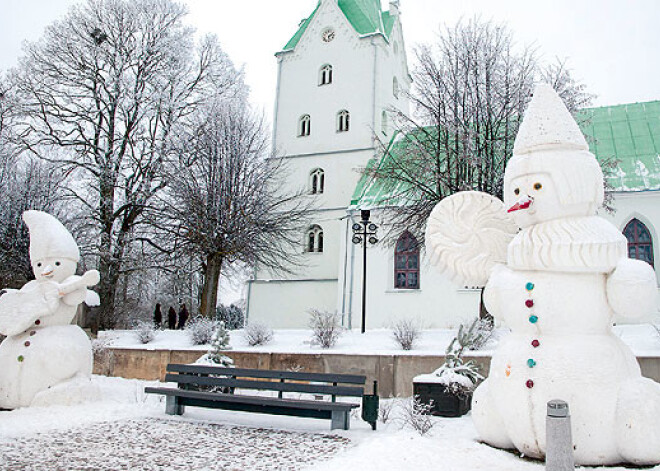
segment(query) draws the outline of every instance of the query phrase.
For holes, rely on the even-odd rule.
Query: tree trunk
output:
[[[215,253],[207,256],[206,265],[204,276],[204,281],[201,298],[200,307],[200,314],[204,317],[210,318],[214,316],[217,302],[217,295],[219,280],[223,259],[219,254]]]

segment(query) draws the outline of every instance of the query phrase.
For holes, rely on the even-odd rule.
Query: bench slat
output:
[[[290,409],[304,409],[328,411],[337,410],[350,410],[360,406],[357,404],[322,401],[314,401],[283,399],[268,397],[214,393],[195,391],[190,391],[172,388],[168,388],[146,387],[145,393],[163,394],[169,396],[176,396],[182,398],[188,398],[209,403],[236,403],[247,404],[255,406],[275,406]]]
[[[200,376],[180,374],[167,374],[165,378],[165,382],[175,382],[181,384],[196,384],[214,386],[231,387],[247,389],[265,390],[289,392],[311,393],[357,397],[362,397],[364,391],[363,387],[337,386],[311,384],[248,380],[223,377],[216,377]]]
[[[296,372],[277,370],[265,370],[242,368],[229,368],[201,365],[167,364],[167,371],[183,373],[212,374],[226,374],[232,376],[279,379],[287,379],[305,381],[312,381],[334,383],[332,382],[351,384],[364,384],[366,380],[366,376],[362,375],[337,374],[329,373],[316,373]]]

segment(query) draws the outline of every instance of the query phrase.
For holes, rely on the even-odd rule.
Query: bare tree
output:
[[[101,279],[98,289],[102,302],[99,314],[99,328],[112,328],[116,325],[115,308],[116,289],[125,264],[127,251],[137,238],[148,239],[151,232],[143,231],[144,217],[150,209],[150,202],[167,184],[162,172],[171,138],[201,104],[217,94],[232,93],[241,78],[214,38],[204,38],[197,48],[193,42],[193,31],[182,23],[186,8],[169,0],[89,0],[85,5],[73,7],[63,19],[47,27],[41,41],[27,45],[15,77],[25,113],[18,139],[24,147],[43,159],[54,160],[49,149],[58,147],[64,156],[56,159],[72,177],[66,191],[84,210],[93,228],[90,232],[95,241],[94,254],[97,258]]]
[[[220,100],[208,108],[177,150],[177,157],[168,174],[170,185],[162,200],[164,209],[160,219],[163,232],[172,236],[178,246],[200,258],[204,276],[200,307],[201,315],[209,317],[215,313],[220,272],[235,262],[285,270],[285,263],[292,263],[299,251],[299,228],[308,208],[298,193],[286,194],[281,191],[283,180],[286,176],[280,159],[268,157],[268,134],[262,118],[250,111],[244,99]]]
[[[560,62],[551,67],[543,68],[538,63],[535,50],[529,47],[517,48],[510,31],[505,26],[473,19],[441,31],[435,44],[419,46],[415,51],[416,65],[412,74],[414,87],[410,97],[415,113],[414,117],[392,109],[400,134],[393,146],[383,145],[383,159],[365,171],[390,191],[384,218],[389,224],[389,236],[398,236],[404,230],[410,230],[423,243],[424,226],[430,212],[438,201],[460,190],[478,190],[501,197],[504,166],[512,152],[514,141],[525,108],[531,97],[534,81],[540,77],[548,80],[558,89],[572,111],[588,103],[591,97],[571,77],[564,63]]]

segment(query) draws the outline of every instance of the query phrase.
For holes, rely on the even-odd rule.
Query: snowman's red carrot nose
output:
[[[508,213],[519,210],[529,208],[533,201],[533,198],[529,196],[525,196],[521,198],[520,198],[514,205],[507,210]]]

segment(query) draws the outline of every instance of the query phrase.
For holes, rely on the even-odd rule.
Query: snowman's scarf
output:
[[[521,270],[569,271],[574,272],[611,272],[621,258],[627,255],[627,240],[611,223],[597,216],[586,217],[557,219],[535,225],[520,231],[508,246],[507,263],[510,268]]]

